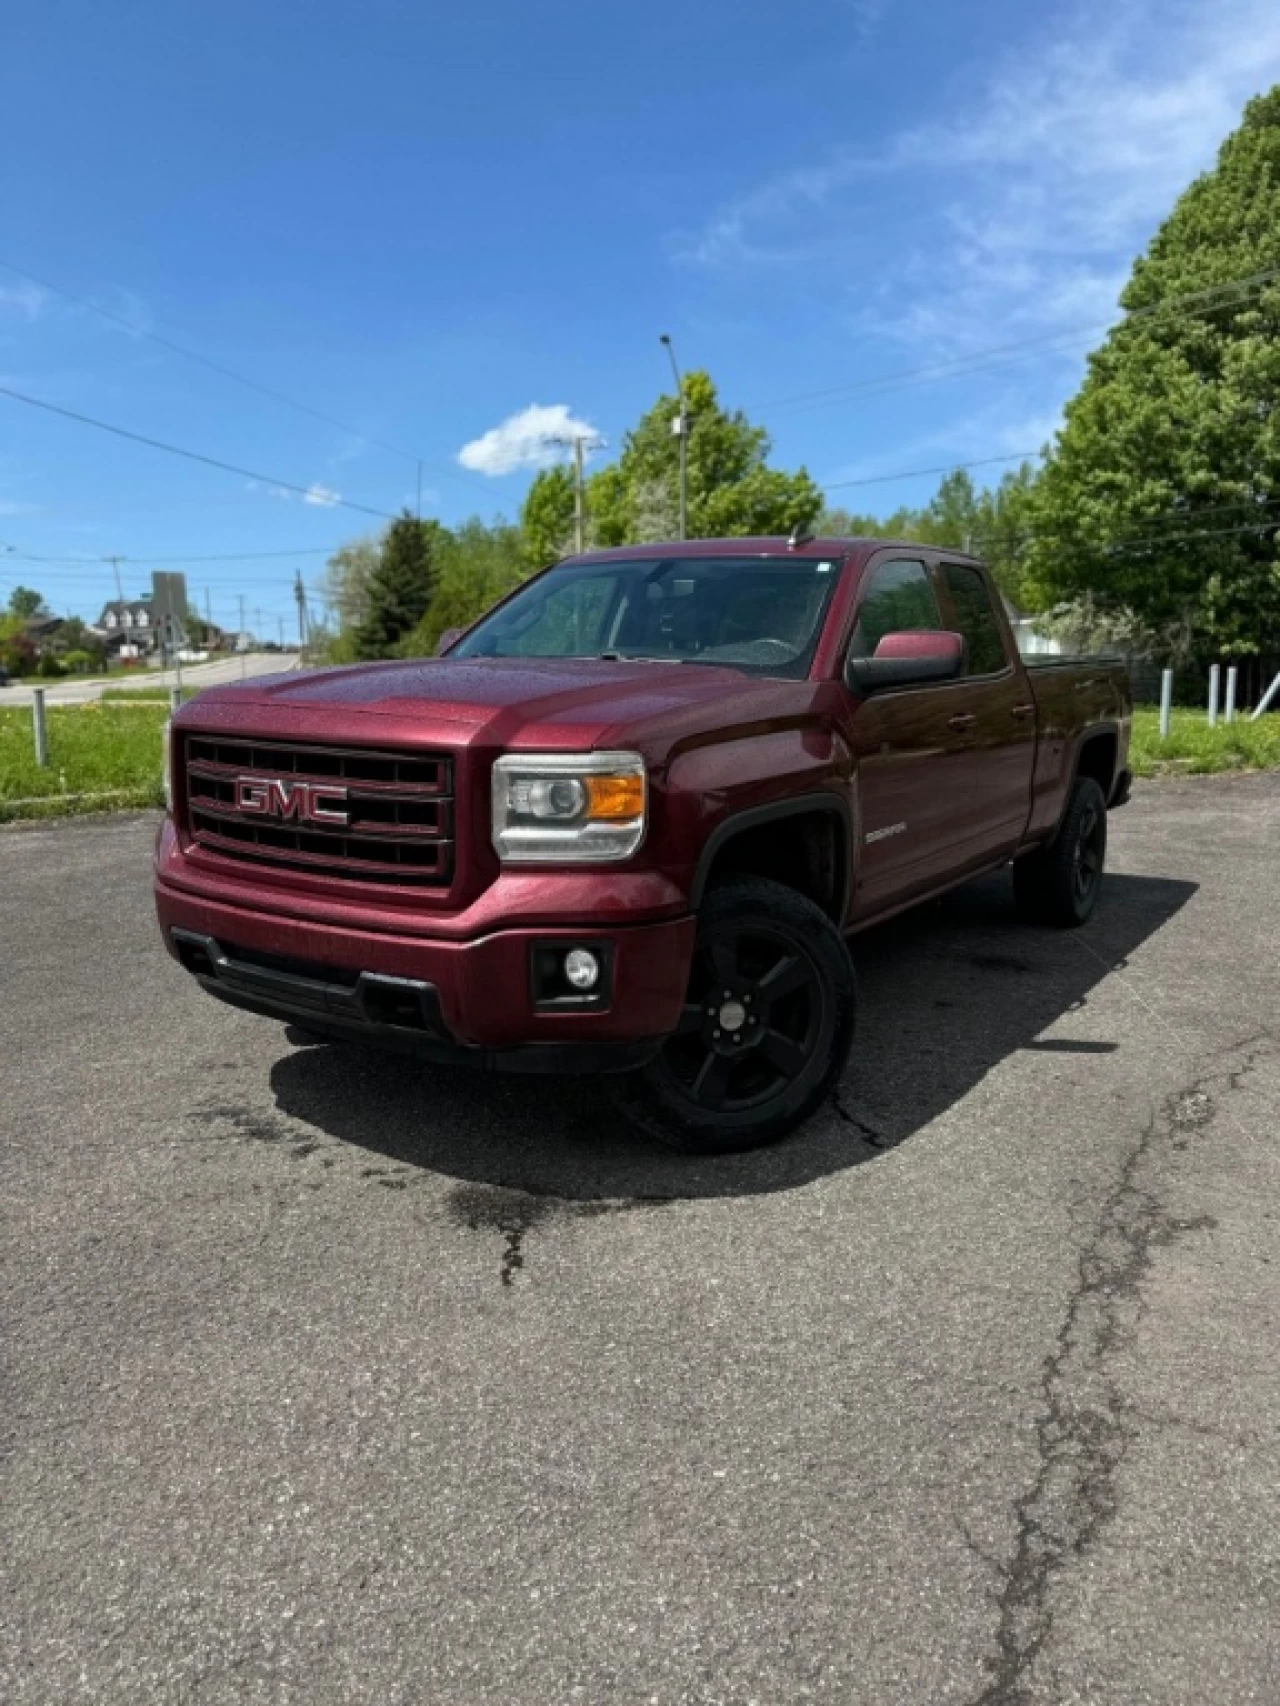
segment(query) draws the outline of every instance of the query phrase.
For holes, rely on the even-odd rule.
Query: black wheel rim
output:
[[[818,966],[806,950],[784,932],[763,923],[726,924],[711,928],[697,943],[688,993],[677,1032],[663,1048],[663,1062],[682,1095],[705,1114],[735,1114],[764,1109],[786,1094],[812,1063],[828,1024],[829,1002]]]
[[[1105,847],[1105,820],[1102,812],[1095,806],[1089,806],[1082,816],[1073,861],[1073,887],[1077,903],[1084,904],[1090,900],[1101,879]]]

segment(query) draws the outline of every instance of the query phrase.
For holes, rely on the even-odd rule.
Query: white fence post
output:
[[[1209,728],[1215,727],[1218,721],[1219,701],[1220,668],[1218,664],[1212,664],[1209,673],[1208,721]]]
[[[1255,721],[1265,712],[1269,709],[1272,701],[1280,691],[1280,673],[1277,673],[1260,702],[1253,712],[1251,719]]]
[[[170,689],[170,707],[171,717],[180,710],[182,702],[182,690],[180,685]]]
[[[38,767],[47,768],[49,763],[47,725],[44,688],[33,688],[33,726],[36,763]]]
[[[1227,671],[1224,716],[1224,723],[1231,724],[1235,718],[1238,677],[1238,666],[1230,666]]]
[[[1169,739],[1170,730],[1174,677],[1174,670],[1167,668],[1162,671],[1159,729],[1161,739]]]

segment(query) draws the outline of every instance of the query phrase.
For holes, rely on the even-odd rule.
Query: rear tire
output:
[[[1088,776],[1075,781],[1061,822],[1052,842],[1013,863],[1014,896],[1019,911],[1027,921],[1070,929],[1085,924],[1096,906],[1104,871],[1107,836],[1106,800],[1100,785]]]
[[[782,1139],[812,1115],[836,1085],[853,1038],[856,998],[853,964],[839,931],[816,904],[784,885],[767,879],[742,879],[711,890],[700,911],[689,988],[680,1025],[644,1069],[613,1082],[613,1097],[628,1118],[667,1147],[686,1153],[715,1154],[752,1149]]]

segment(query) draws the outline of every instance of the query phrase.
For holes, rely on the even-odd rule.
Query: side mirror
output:
[[[963,670],[965,659],[965,641],[959,633],[942,630],[895,631],[882,637],[872,658],[848,657],[846,679],[853,690],[864,695],[887,688],[956,678]]]
[[[456,626],[445,629],[438,638],[435,654],[438,658],[445,655],[456,643],[462,636],[465,630]]]

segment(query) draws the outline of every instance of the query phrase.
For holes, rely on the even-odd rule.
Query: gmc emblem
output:
[[[324,825],[346,826],[350,819],[345,805],[348,795],[345,787],[289,779],[239,776],[235,785],[235,802],[237,810],[244,814],[292,819]]]

